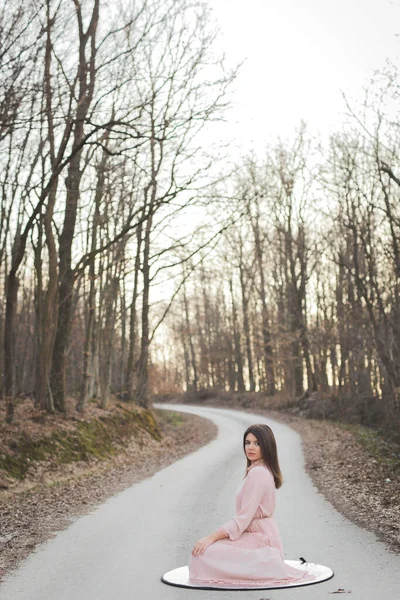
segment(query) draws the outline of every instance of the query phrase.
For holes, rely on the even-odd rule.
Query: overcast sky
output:
[[[234,104],[230,117],[232,135],[242,147],[263,148],[266,140],[279,134],[286,137],[303,117],[312,129],[324,133],[339,125],[344,107],[341,93],[343,89],[351,98],[361,97],[362,88],[368,83],[375,69],[382,68],[387,57],[397,64],[400,51],[400,3],[395,0],[208,0],[223,32],[221,43],[230,61],[246,60],[236,85]]]

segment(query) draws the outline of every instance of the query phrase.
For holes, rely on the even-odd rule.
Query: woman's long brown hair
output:
[[[265,424],[256,424],[248,427],[244,433],[243,442],[243,448],[245,452],[245,449],[246,436],[251,433],[256,437],[260,446],[262,458],[272,474],[274,479],[276,489],[280,488],[283,482],[283,479],[279,464],[278,458],[277,447],[275,437],[270,427]],[[247,462],[247,468],[251,465],[251,461],[246,456]]]

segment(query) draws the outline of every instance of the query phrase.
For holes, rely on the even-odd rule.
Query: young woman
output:
[[[210,535],[200,539],[194,546],[188,562],[190,582],[200,584],[208,584],[221,586],[254,587],[288,585],[292,583],[310,581],[314,578],[306,572],[289,566],[284,562],[282,544],[278,528],[273,518],[275,506],[275,492],[282,484],[282,475],[280,470],[275,437],[270,427],[264,424],[248,426],[243,438],[243,446],[247,461],[247,466],[245,478],[235,495],[236,503],[236,516]]]

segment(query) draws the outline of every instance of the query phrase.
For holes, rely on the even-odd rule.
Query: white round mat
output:
[[[334,573],[329,567],[315,563],[304,562],[300,560],[285,560],[285,563],[290,566],[296,568],[300,571],[306,571],[311,575],[315,576],[315,580],[302,582],[267,586],[254,584],[254,586],[249,585],[248,587],[228,585],[197,584],[189,582],[189,571],[188,566],[181,567],[168,571],[161,577],[161,581],[169,585],[180,587],[201,589],[246,590],[257,590],[274,589],[296,587],[315,584],[328,580],[333,577]]]

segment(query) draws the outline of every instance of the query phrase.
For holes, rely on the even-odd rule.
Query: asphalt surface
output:
[[[214,441],[110,499],[89,514],[78,519],[72,525],[38,548],[0,587],[0,600],[185,600],[241,598],[263,600],[319,599],[328,598],[341,587],[352,600],[396,600],[400,598],[400,556],[389,553],[375,535],[359,528],[340,515],[318,492],[304,470],[300,439],[297,433],[286,426],[257,415],[232,410],[174,405],[155,405],[155,407],[194,413],[210,419],[217,424],[220,433]],[[245,464],[241,445],[243,433],[248,424],[266,421],[275,431],[285,485],[277,492],[277,509],[275,517],[281,532],[286,559],[298,559],[301,555],[309,561],[331,566],[335,573],[334,578],[324,583],[298,588],[259,591],[195,590],[168,586],[159,580],[165,572],[185,564],[195,542],[215,529],[234,515],[234,494],[243,477]]]

